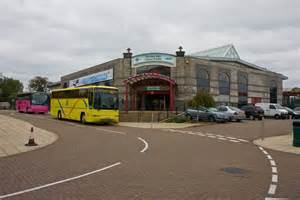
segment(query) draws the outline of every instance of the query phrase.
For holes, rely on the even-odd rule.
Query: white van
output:
[[[273,117],[277,119],[281,118],[284,119],[288,118],[288,111],[281,106],[282,105],[271,103],[256,103],[255,106],[257,106],[261,107],[264,111],[264,116],[269,117]]]

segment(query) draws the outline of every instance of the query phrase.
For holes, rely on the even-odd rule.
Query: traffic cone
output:
[[[25,146],[36,146],[39,144],[35,143],[34,137],[32,137],[32,135],[34,131],[33,127],[31,127],[30,134],[29,138],[28,143],[25,144]]]

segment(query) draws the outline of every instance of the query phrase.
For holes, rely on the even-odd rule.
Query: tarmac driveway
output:
[[[261,150],[251,143],[252,139],[260,137],[260,132],[262,125],[257,122],[233,123],[170,130],[144,129],[113,126],[97,126],[91,125],[83,126],[75,122],[53,120],[48,115],[37,115],[15,114],[14,117],[27,121],[41,128],[54,132],[59,135],[58,141],[47,147],[34,151],[0,159],[0,195],[10,194],[39,186],[45,186],[50,183],[57,183],[33,191],[21,193],[7,198],[8,199],[190,199],[257,199],[287,197],[294,199],[300,198],[299,184],[300,172],[300,165],[299,156],[268,150]],[[265,128],[264,135],[279,135],[289,131],[291,124],[288,120],[279,121],[267,120],[263,126],[272,128]],[[276,164],[277,173],[273,173],[271,162],[263,151],[267,152]],[[276,185],[275,194],[270,193],[271,185]],[[115,164],[119,164],[100,171],[95,171]],[[79,177],[66,182],[57,182],[72,178]],[[79,176],[90,172],[96,172],[87,176]],[[278,180],[274,182],[273,175],[277,175]]]

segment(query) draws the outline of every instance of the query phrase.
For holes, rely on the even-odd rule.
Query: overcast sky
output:
[[[242,59],[288,76],[289,80],[285,81],[284,86],[289,87],[300,86],[300,0],[253,0],[249,1],[231,0],[133,0],[110,0],[106,1],[94,0],[0,0],[0,72],[7,76],[19,79],[26,85],[33,76],[39,75],[49,77],[50,81],[58,81],[60,76],[113,59],[120,57],[127,47],[131,48],[134,54],[149,52],[159,52],[174,53],[181,44],[188,54],[198,51],[231,43],[234,44]]]

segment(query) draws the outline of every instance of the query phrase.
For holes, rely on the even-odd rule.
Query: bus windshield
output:
[[[106,89],[96,88],[94,91],[94,108],[97,109],[118,109],[118,94],[117,90],[110,90]]]
[[[33,93],[31,96],[31,104],[34,105],[48,105],[48,95],[45,93]]]

